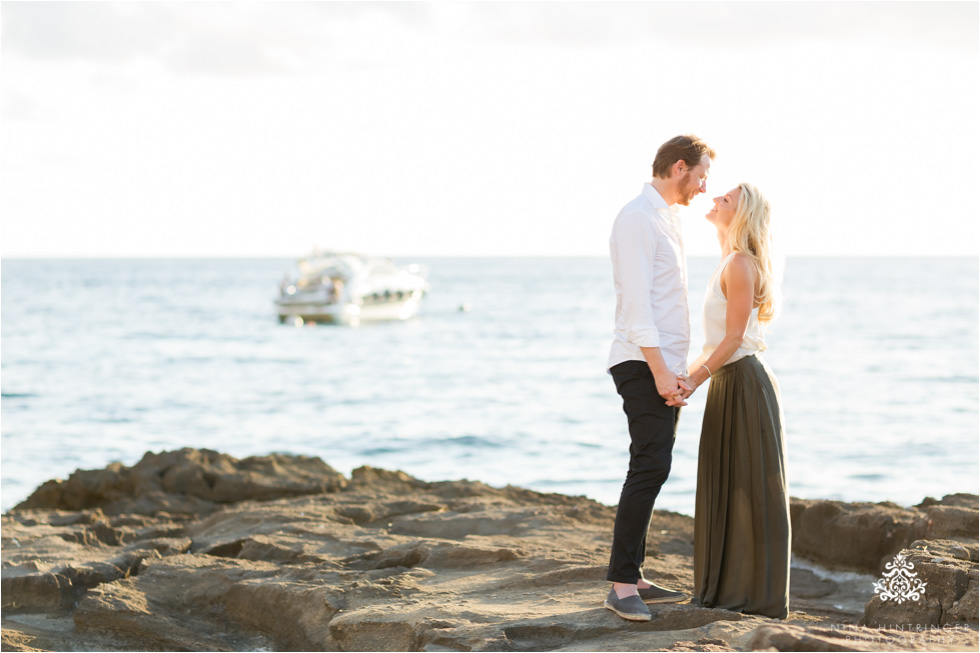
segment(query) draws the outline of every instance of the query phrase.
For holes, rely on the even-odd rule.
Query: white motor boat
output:
[[[428,288],[423,269],[418,265],[398,267],[390,259],[370,257],[347,253],[327,253],[314,251],[311,255],[298,260],[299,275],[294,279],[285,278],[280,287],[280,295],[275,301],[280,323],[325,322],[355,326],[363,322],[381,320],[405,320],[415,315]]]

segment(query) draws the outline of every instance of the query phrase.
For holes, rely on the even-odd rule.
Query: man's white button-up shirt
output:
[[[610,240],[610,248],[616,297],[615,330],[607,368],[629,360],[646,361],[639,347],[659,347],[667,367],[678,374],[685,374],[690,341],[690,319],[687,296],[687,270],[681,228],[676,206],[670,207],[651,184],[643,185],[642,193],[621,210],[614,223]]]

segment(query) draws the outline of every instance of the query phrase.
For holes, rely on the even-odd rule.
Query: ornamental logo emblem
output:
[[[874,592],[883,601],[895,600],[899,605],[906,601],[918,601],[925,592],[926,583],[919,579],[912,563],[900,552],[895,557],[892,562],[887,563],[882,579],[877,582],[874,587]]]

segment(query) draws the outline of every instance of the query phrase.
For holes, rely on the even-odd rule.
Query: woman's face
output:
[[[737,187],[722,196],[714,198],[714,208],[705,216],[709,221],[717,226],[726,228],[729,227],[735,214],[741,190]]]

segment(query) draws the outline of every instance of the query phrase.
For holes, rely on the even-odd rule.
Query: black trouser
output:
[[[646,362],[627,361],[614,366],[610,370],[618,392],[623,399],[623,409],[627,416],[631,441],[629,468],[618,505],[607,581],[635,584],[641,577],[641,570],[645,556],[646,538],[655,500],[669,473],[680,408],[665,405],[666,401],[658,394],[653,376]]]

